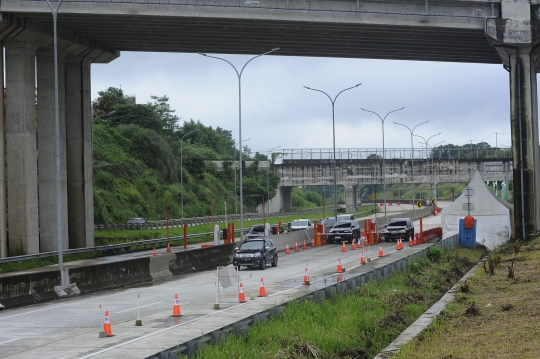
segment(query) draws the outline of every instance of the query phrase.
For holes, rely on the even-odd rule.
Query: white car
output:
[[[292,222],[289,227],[291,231],[303,230],[304,229],[313,228],[313,221],[308,219],[297,219]]]

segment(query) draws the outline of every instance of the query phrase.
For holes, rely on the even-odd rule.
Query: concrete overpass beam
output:
[[[37,53],[37,63],[38,141],[39,201],[40,252],[58,251],[58,242],[57,238],[58,230],[58,206],[60,206],[63,249],[69,248],[68,233],[68,221],[66,175],[66,141],[65,100],[65,81],[64,60],[62,56],[58,56],[59,92],[60,148],[60,186],[62,203],[58,204],[56,181],[56,140],[55,133],[56,129],[55,106],[55,84],[53,51],[46,49],[39,49]]]
[[[6,143],[7,165],[8,222],[9,234],[9,255],[39,253],[38,201],[36,123],[35,88],[35,64],[36,46],[28,43],[11,40],[4,41],[6,62]]]
[[[65,63],[66,75],[66,126],[67,140],[66,144],[67,152],[67,185],[69,216],[69,242],[70,248],[90,247],[94,245],[94,222],[92,176],[92,122],[90,84],[90,62],[80,57],[68,56]]]

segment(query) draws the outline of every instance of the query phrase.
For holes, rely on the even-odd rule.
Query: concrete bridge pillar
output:
[[[4,258],[8,256],[7,226],[6,225],[6,203],[5,180],[6,176],[5,171],[5,120],[4,101],[0,101],[0,258]],[[4,84],[4,51],[3,42],[0,42],[0,83]]]
[[[349,213],[355,213],[357,209],[357,185],[345,185],[345,194],[346,212]]]
[[[29,254],[39,253],[38,200],[37,153],[36,133],[35,78],[35,64],[36,46],[28,43],[11,40],[4,41],[6,64],[6,143],[7,165],[8,223],[9,233],[9,252],[11,256],[22,253]]]
[[[56,140],[55,133],[56,127],[55,120],[55,85],[53,51],[48,49],[39,49],[37,53],[37,65],[38,141],[39,199],[40,252],[56,251],[58,247],[57,235],[58,231],[58,207],[56,183]],[[65,105],[65,73],[63,56],[58,56],[59,92],[60,148],[60,165],[61,199],[60,208],[63,237],[62,241],[64,249],[69,249],[67,217],[68,218],[66,176],[66,136]]]
[[[66,111],[67,117],[66,125],[67,141],[66,145],[67,151],[67,185],[69,216],[69,242],[70,248],[90,247],[94,245],[94,216],[92,178],[92,123],[90,73],[90,62],[80,57],[68,56],[65,63],[66,79]]]
[[[530,2],[526,0],[501,0],[501,19],[490,19],[486,21],[486,34],[497,51],[510,75],[511,135],[512,133],[514,195],[515,230],[516,236],[530,238],[535,235],[540,227],[540,184],[538,176],[539,161],[538,146],[539,141],[538,124],[537,84],[536,75],[540,67],[536,60],[540,44],[540,39],[534,30],[538,25],[537,14],[532,15]]]
[[[290,187],[280,186],[278,189],[278,193],[274,199],[277,199],[276,204],[277,207],[279,204],[279,210],[282,212],[291,212],[293,211],[292,202],[292,187]]]

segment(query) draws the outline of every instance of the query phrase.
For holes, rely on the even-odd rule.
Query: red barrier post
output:
[[[423,226],[423,219],[424,218],[420,217],[420,239],[419,237],[420,243],[424,243]]]
[[[235,241],[235,234],[234,223],[232,223],[231,226],[231,243],[234,243]]]
[[[185,222],[184,224],[183,230],[184,234],[184,249],[188,248],[187,247],[187,225]]]

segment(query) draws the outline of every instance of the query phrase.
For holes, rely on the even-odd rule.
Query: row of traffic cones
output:
[[[171,252],[170,243],[169,241],[167,244],[166,252],[170,253]],[[157,256],[156,247],[154,247],[153,251],[152,256],[156,257]]]
[[[104,316],[103,325],[103,331],[101,332],[99,337],[110,337],[114,336],[112,333],[112,327],[110,321],[109,313],[107,309]],[[175,294],[173,309],[173,313],[172,313],[171,317],[180,317],[182,316],[179,303],[178,296],[179,295]],[[134,325],[138,326],[142,325],[142,323],[139,318]]]
[[[244,303],[246,302],[245,295],[242,282],[241,281],[239,285],[238,302],[240,303]],[[260,280],[260,288],[258,297],[267,297],[266,290],[265,291],[264,281],[262,277]]]
[[[290,254],[291,252],[288,242],[286,244],[286,248],[285,252],[286,254]],[[304,240],[302,245],[302,249],[305,250],[309,249],[308,248],[306,241],[307,240]],[[298,242],[295,242],[294,251],[296,252],[300,251],[299,250]],[[315,243],[313,239],[312,238],[311,246],[314,247],[315,247]]]

